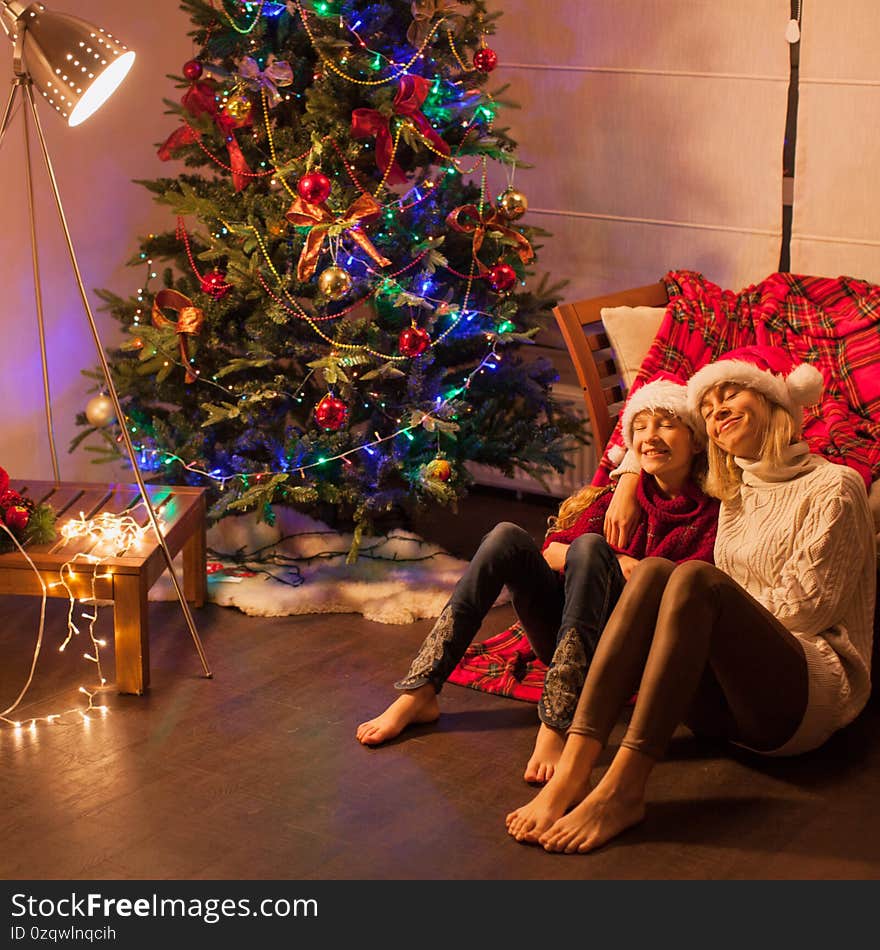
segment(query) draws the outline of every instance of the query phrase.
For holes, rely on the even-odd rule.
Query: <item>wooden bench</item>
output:
[[[95,544],[85,539],[62,540],[59,528],[70,519],[94,518],[103,513],[129,515],[143,528],[150,520],[137,485],[13,480],[11,487],[35,501],[49,503],[57,514],[58,539],[48,544],[29,546],[26,550],[47,588],[48,596],[68,598],[67,589],[58,585],[61,567],[79,554],[73,564],[74,574],[67,582],[74,597],[91,599],[95,565],[81,556],[95,552]],[[149,684],[148,592],[167,566],[162,550],[151,529],[137,549],[119,557],[101,555],[94,587],[97,600],[113,601],[116,685],[120,693],[143,694]],[[207,595],[206,554],[206,507],[203,488],[151,486],[147,489],[172,557],[183,550],[183,588],[186,599],[196,606],[203,606]],[[0,554],[0,594],[41,595],[43,590],[31,565],[18,551]]]

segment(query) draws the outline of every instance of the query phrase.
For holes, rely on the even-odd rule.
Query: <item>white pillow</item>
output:
[[[652,307],[640,306],[634,307],[622,306],[611,308],[602,308],[600,312],[601,320],[615,355],[617,366],[626,389],[630,389],[639,369],[657,334],[666,311],[665,307]]]

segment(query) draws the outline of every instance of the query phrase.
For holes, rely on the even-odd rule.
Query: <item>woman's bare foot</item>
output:
[[[544,784],[552,778],[565,744],[565,733],[549,726],[542,722],[539,728],[533,753],[527,764],[524,774],[524,780],[529,783],[535,783]]]
[[[642,797],[628,798],[610,794],[603,790],[601,784],[567,814],[559,818],[539,837],[538,842],[547,852],[586,853],[599,847],[629,828],[639,823],[645,816],[645,803]]]
[[[394,738],[410,725],[432,723],[439,718],[439,703],[433,685],[427,684],[414,690],[404,692],[378,717],[360,724],[357,730],[356,737],[362,744],[371,746],[380,744]]]
[[[545,832],[561,817],[572,804],[586,796],[590,789],[589,779],[579,782],[565,777],[558,770],[532,801],[507,815],[506,822],[508,833],[519,842],[538,843],[540,836]]]

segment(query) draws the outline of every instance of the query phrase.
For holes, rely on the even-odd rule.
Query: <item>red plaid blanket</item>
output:
[[[529,702],[537,703],[541,695],[546,666],[536,658],[519,624],[515,623],[506,630],[481,642],[472,644],[449,677],[448,682],[486,692]]]
[[[686,378],[724,352],[741,346],[760,344],[783,348],[797,361],[815,364],[822,372],[827,386],[820,404],[805,411],[804,436],[813,451],[858,470],[868,485],[880,476],[880,287],[851,277],[828,278],[776,273],[738,293],[721,289],[696,272],[682,270],[669,272],[664,279],[670,301],[658,334],[633,383],[633,390],[661,369]],[[604,485],[614,465],[608,458],[610,447],[623,445],[619,424],[611,436],[593,482]]]
[[[868,485],[880,476],[880,287],[850,277],[828,278],[777,273],[737,294],[728,290],[724,291],[697,272],[682,270],[669,272],[664,279],[670,301],[665,318],[632,386],[634,390],[661,369],[686,378],[722,353],[745,345],[762,344],[784,348],[795,360],[812,363],[822,370],[826,386],[821,404],[805,412],[804,435],[813,451],[858,470]],[[470,647],[448,681],[479,690],[537,703],[546,668],[533,654],[518,623],[496,636]],[[607,445],[592,483],[605,485],[615,465],[608,458],[610,448],[623,445],[619,422]]]

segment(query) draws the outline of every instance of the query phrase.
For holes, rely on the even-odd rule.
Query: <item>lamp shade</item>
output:
[[[40,3],[33,3],[20,11],[16,25],[21,43],[22,67],[32,80],[34,85],[51,106],[67,120],[70,126],[78,125],[96,111],[116,89],[132,66],[135,55],[109,33],[77,17],[48,10]],[[7,4],[7,9],[11,6],[20,8],[20,4]]]

